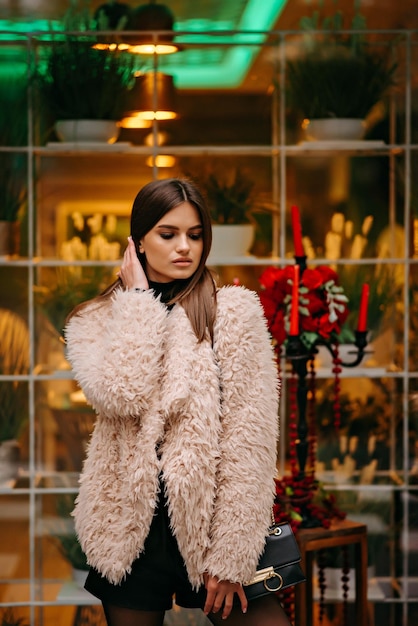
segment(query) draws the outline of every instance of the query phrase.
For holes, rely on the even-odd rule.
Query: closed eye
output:
[[[193,232],[188,234],[188,236],[191,240],[195,241],[199,241],[202,237],[202,233],[201,231],[199,232]],[[171,232],[161,232],[160,235],[164,240],[169,240],[173,238],[175,233]]]

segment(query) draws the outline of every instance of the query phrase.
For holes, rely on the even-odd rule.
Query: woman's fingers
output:
[[[208,576],[205,582],[207,593],[206,600],[204,608],[204,612],[207,616],[210,612],[215,612],[214,605],[215,600],[218,586],[218,582],[216,578],[211,576]]]
[[[128,289],[137,288],[148,289],[148,282],[144,271],[136,253],[135,244],[130,236],[128,239],[128,245],[125,250],[118,275],[121,279],[125,288]]]
[[[229,592],[225,597],[223,606],[224,606],[222,614],[222,618],[225,619],[228,617],[232,609],[233,605],[234,592]]]
[[[248,607],[248,601],[244,590],[241,584],[239,587],[237,591],[237,594],[240,600],[242,612],[246,614]]]
[[[226,581],[219,581],[216,577],[208,576],[205,580],[205,584],[207,592],[206,602],[204,608],[204,612],[206,615],[211,612],[216,613],[222,609],[222,618],[225,619],[229,616],[233,607],[234,595],[236,593],[240,600],[241,608],[243,613],[246,613],[248,605],[247,599],[244,591],[241,585],[237,583],[233,583]]]

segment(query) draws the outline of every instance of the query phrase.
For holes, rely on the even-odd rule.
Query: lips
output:
[[[189,258],[178,258],[173,261],[174,264],[188,265],[192,263],[192,260]]]

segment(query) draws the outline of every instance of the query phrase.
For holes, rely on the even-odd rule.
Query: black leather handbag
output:
[[[270,593],[275,593],[281,590],[306,581],[306,578],[300,565],[301,559],[300,551],[290,524],[285,523],[276,525],[270,527],[264,551],[260,558],[255,576],[248,582],[243,585],[248,601]]]

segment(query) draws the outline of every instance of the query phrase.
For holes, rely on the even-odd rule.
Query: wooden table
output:
[[[368,562],[367,539],[367,525],[346,520],[339,520],[331,523],[330,529],[318,528],[300,529],[297,534],[297,538],[301,553],[302,561],[302,566],[308,582],[295,586],[296,596],[296,626],[313,626],[313,564],[315,551],[327,548],[339,547],[353,544],[355,552],[355,596],[356,626],[367,626],[367,568]]]

